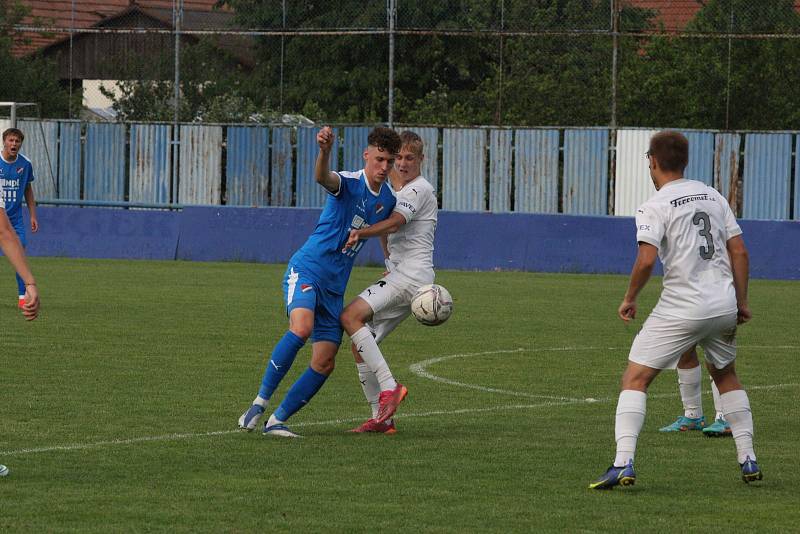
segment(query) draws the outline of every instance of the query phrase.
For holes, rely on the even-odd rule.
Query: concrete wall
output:
[[[234,261],[284,263],[305,240],[315,226],[320,209],[281,208],[188,207],[178,212],[43,206],[39,210],[41,233],[29,236],[29,255],[92,258],[122,258],[207,261]],[[633,218],[557,215],[470,213],[441,211],[435,246],[434,264],[440,269],[483,270],[514,270],[548,272],[605,273],[629,273],[636,253],[635,226]],[[800,279],[800,222],[778,221],[740,221],[751,256],[751,275],[756,278]],[[359,255],[357,264],[383,264],[377,240],[371,240]]]

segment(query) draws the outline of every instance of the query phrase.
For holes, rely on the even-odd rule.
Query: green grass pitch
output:
[[[656,431],[681,413],[675,373],[668,370],[653,384],[638,452],[636,486],[595,493],[586,488],[614,459],[613,421],[619,380],[631,340],[657,298],[661,279],[653,279],[640,300],[640,317],[628,327],[616,318],[616,309],[627,284],[626,276],[440,271],[436,279],[454,295],[455,313],[447,324],[431,329],[407,320],[382,346],[394,373],[411,391],[398,413],[398,435],[353,435],[345,432],[368,416],[348,346],[340,350],[335,373],[313,401],[289,422],[303,440],[283,440],[235,431],[237,419],[257,392],[267,354],[286,327],[280,284],[284,266],[252,264],[32,259],[43,297],[43,313],[36,323],[26,324],[15,308],[14,280],[6,263],[0,271],[3,339],[0,349],[0,459],[12,472],[0,481],[0,531],[344,532],[721,531],[790,531],[800,526],[798,451],[800,383],[798,313],[800,282],[751,281],[752,322],[740,329],[738,370],[753,405],[759,462],[766,476],[762,483],[746,485],[740,480],[732,439],[706,439],[698,433],[665,435]],[[377,268],[355,268],[348,299],[380,275]],[[310,351],[306,346],[276,395],[277,403],[308,362]],[[703,408],[714,417],[706,380]]]

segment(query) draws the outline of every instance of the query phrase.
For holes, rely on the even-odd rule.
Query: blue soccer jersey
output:
[[[12,224],[16,226],[21,221],[22,215],[22,211],[21,207],[27,185],[35,180],[31,162],[23,154],[18,154],[16,160],[12,162],[7,162],[0,154],[0,183],[2,183],[3,198],[7,215]]]
[[[348,238],[351,229],[357,229],[374,224],[387,218],[394,208],[396,202],[395,195],[388,183],[384,182],[377,193],[370,190],[363,170],[356,172],[339,172],[340,180],[339,191],[335,194],[329,194],[325,206],[314,231],[305,243],[291,258],[290,263],[313,275],[318,284],[334,294],[343,295],[351,272],[354,260],[365,241],[360,241],[356,246],[343,252],[342,249]]]

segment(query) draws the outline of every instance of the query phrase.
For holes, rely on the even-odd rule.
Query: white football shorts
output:
[[[698,320],[649,316],[634,340],[629,353],[629,361],[657,369],[671,369],[676,367],[681,355],[697,343],[704,349],[705,359],[720,370],[734,361],[736,357],[736,344],[737,314],[733,314]]]
[[[359,296],[368,303],[373,311],[373,318],[367,325],[373,333],[378,344],[401,323],[411,313],[410,304],[420,284],[411,283],[404,277],[396,272],[391,272],[383,278],[360,293]]]

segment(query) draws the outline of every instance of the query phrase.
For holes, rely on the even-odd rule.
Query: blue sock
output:
[[[259,390],[258,397],[268,400],[272,395],[290,368],[294,361],[298,352],[306,344],[304,340],[290,331],[287,331],[274,348],[270,359],[267,363],[263,377],[261,386]]]
[[[20,297],[25,295],[26,293],[26,289],[25,284],[23,280],[19,275],[20,274],[16,274],[16,278],[18,287],[18,294]]]
[[[291,387],[281,404],[274,413],[275,417],[281,421],[285,421],[310,401],[313,396],[317,393],[329,376],[317,372],[309,366],[306,370]]]
[[[18,295],[23,297],[26,293],[26,287],[23,279],[19,275],[18,273],[15,273],[18,287]],[[20,240],[20,242],[24,250],[26,247],[26,234],[23,227],[22,229],[15,227],[15,230]]]

